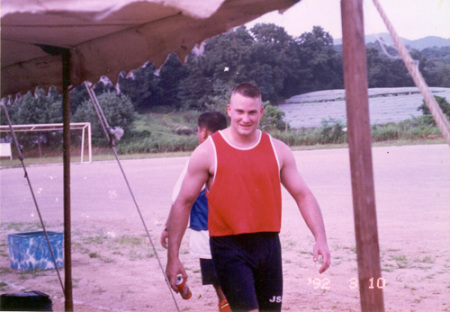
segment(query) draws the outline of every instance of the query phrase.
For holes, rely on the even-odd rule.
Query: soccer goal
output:
[[[62,137],[63,123],[57,123],[53,124],[41,124],[19,125],[13,125],[12,128],[15,133],[38,133],[30,139],[25,139],[32,142],[34,144],[28,144],[27,147],[32,145],[37,147],[39,152],[39,156],[42,157],[42,141],[46,141],[52,140],[58,142],[62,142]],[[92,163],[92,157],[91,122],[81,122],[79,123],[70,123],[70,132],[73,134],[80,130],[81,134],[76,135],[73,141],[71,137],[71,142],[80,146],[80,163]],[[10,126],[0,126],[0,133],[6,133],[11,132]],[[51,133],[51,137],[40,135],[38,135],[46,132]],[[85,147],[87,147],[87,161],[85,158]],[[19,138],[19,144],[23,144]],[[21,146],[22,151],[25,146]],[[57,142],[56,145],[60,145]]]

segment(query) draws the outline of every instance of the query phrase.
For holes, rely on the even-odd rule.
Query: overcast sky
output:
[[[445,38],[450,38],[450,0],[378,0],[400,37],[413,40],[422,38],[428,36],[437,36]],[[315,25],[319,25],[335,39],[342,38],[340,4],[340,0],[302,0],[282,14],[274,12],[265,15],[246,25],[250,28],[257,23],[274,23],[285,28],[289,34],[296,37],[305,32],[310,32]],[[363,0],[364,12],[365,34],[385,33],[388,32],[376,9],[371,0]]]

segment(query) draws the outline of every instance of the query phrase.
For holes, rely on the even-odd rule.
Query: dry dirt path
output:
[[[450,311],[450,148],[445,145],[422,145],[424,146],[375,147],[373,151],[377,209],[383,280],[386,311]],[[96,162],[90,165],[72,164],[73,293],[76,311],[175,311],[175,307],[126,186],[115,162]],[[314,192],[322,208],[332,255],[332,266],[324,275],[317,274],[318,265],[312,262],[312,238],[291,198],[283,190],[283,224],[281,234],[283,248],[284,286],[283,311],[359,311],[359,293],[355,283],[357,272],[348,150],[344,149],[301,151],[294,152],[301,173]],[[22,168],[0,170],[1,187],[0,202],[0,294],[28,290],[39,290],[52,295],[54,311],[62,311],[64,306],[62,292],[54,271],[20,273],[9,269],[7,234],[36,228],[37,216]],[[159,245],[159,235],[168,212],[172,188],[188,157],[122,161],[124,167],[160,257],[165,265],[166,253]],[[62,231],[63,204],[62,195],[62,164],[29,167],[28,171],[36,196],[49,230]],[[218,311],[213,288],[201,285],[198,262],[188,254],[188,234],[183,242],[181,257],[187,269],[193,296],[190,301],[182,301],[177,294],[178,303],[182,311]]]

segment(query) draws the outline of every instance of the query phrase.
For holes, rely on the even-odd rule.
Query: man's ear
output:
[[[207,138],[210,134],[208,130],[206,129],[208,128],[201,128],[200,131],[200,135],[203,140],[203,141],[207,139]]]
[[[230,118],[231,104],[227,104],[227,113]]]

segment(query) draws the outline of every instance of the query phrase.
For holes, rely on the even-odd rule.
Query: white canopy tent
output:
[[[55,86],[62,91],[62,70],[60,52],[58,48],[70,50],[71,57],[70,66],[70,84],[75,87],[86,81],[95,83],[103,76],[107,76],[114,84],[117,80],[119,72],[124,70],[128,72],[138,68],[150,60],[158,67],[163,64],[169,53],[176,53],[182,61],[190,53],[194,46],[206,39],[252,20],[269,11],[287,9],[297,1],[289,0],[210,0],[206,1],[178,0],[113,0],[109,1],[99,0],[2,0],[1,17],[1,93],[2,97],[20,92],[26,92],[40,86],[46,89],[50,86]]]

